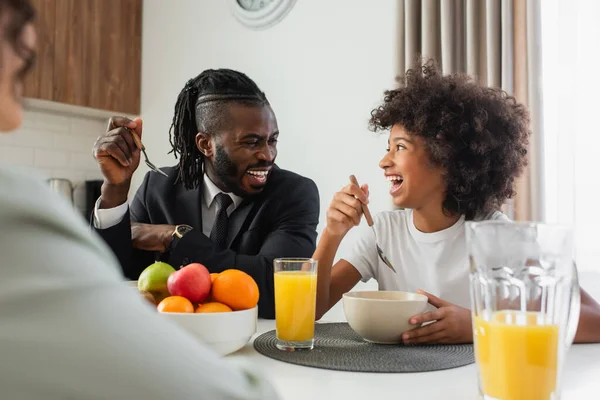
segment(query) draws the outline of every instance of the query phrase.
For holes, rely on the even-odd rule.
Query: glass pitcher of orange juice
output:
[[[573,259],[574,248],[572,231],[568,228],[534,223],[521,223],[497,221],[467,222],[466,233],[470,267],[470,280],[475,352],[481,397],[486,400],[560,400],[560,379],[566,353],[574,338],[578,321],[580,300],[576,269]]]

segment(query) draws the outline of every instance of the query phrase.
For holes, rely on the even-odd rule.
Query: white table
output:
[[[293,400],[342,399],[346,400],[389,399],[422,400],[474,400],[478,399],[476,370],[474,364],[454,369],[433,372],[404,374],[362,373],[335,371],[299,366],[282,362],[263,356],[254,350],[252,343],[227,358],[242,358],[258,366],[269,378],[283,400]],[[564,372],[562,400],[585,400],[600,399],[600,344],[572,345],[568,355]],[[586,279],[584,286],[596,299],[600,299],[600,279]],[[275,328],[274,321],[266,320],[259,320],[257,336]],[[340,315],[339,308],[336,313],[331,314]]]
[[[274,385],[283,400],[304,400],[329,399],[360,400],[373,399],[442,400],[478,400],[476,371],[474,363],[468,366],[447,370],[423,373],[361,373],[336,371],[300,366],[278,361],[264,356],[255,351],[251,342],[246,347],[227,358],[242,358],[258,366]],[[600,344],[575,345],[570,349],[565,369],[562,400],[590,400],[600,398]],[[274,328],[274,321],[259,320],[257,336]]]

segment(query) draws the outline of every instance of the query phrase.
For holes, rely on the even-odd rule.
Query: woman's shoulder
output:
[[[0,180],[3,184],[10,185],[20,184],[24,181],[33,182],[36,184],[43,185],[43,177],[35,170],[31,168],[21,167],[10,167],[4,166],[0,166]]]
[[[46,265],[51,263],[55,273],[73,276],[84,273],[98,279],[119,277],[116,259],[106,244],[93,234],[83,218],[77,214],[71,204],[52,191],[46,183],[43,177],[26,170],[0,168],[0,223],[5,230],[13,234],[0,242],[0,251],[6,259],[14,258],[14,263],[26,262],[22,254],[29,252],[29,266],[51,268]],[[86,270],[79,267],[81,262],[86,262]],[[30,251],[35,248],[35,252]]]
[[[15,167],[9,169],[5,167],[0,167],[0,197],[2,206],[8,208],[7,212],[11,213],[16,212],[21,212],[28,214],[44,213],[53,216],[60,216],[61,219],[69,221],[76,218],[73,208],[66,200],[52,191],[46,181],[46,178],[38,172],[32,169]]]
[[[81,227],[82,221],[75,213],[72,206],[58,195],[51,191],[43,176],[31,170],[15,168],[8,169],[3,167],[0,171],[0,220],[5,224],[29,225],[38,227],[37,231],[45,230],[41,228],[53,227],[57,229],[67,226]]]
[[[32,170],[23,168],[14,167],[10,169],[6,167],[0,167],[0,198],[5,206],[11,204],[19,208],[23,208],[34,203],[42,203],[48,200],[48,195],[50,192],[44,184],[43,177]]]

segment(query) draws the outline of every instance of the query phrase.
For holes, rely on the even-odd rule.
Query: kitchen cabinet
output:
[[[142,0],[32,0],[38,12],[36,24],[38,33],[38,57],[35,68],[26,79],[24,92],[25,97],[129,114],[140,114]]]
[[[54,1],[40,0],[31,0],[37,11],[37,18],[36,22],[37,34],[37,49],[36,64],[25,80],[24,94],[28,97],[45,100],[51,100],[53,96],[54,51],[55,12],[56,10]]]

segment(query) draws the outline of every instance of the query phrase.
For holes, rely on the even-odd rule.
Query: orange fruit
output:
[[[166,313],[167,312],[192,313],[194,312],[194,307],[192,303],[187,299],[181,296],[169,296],[164,299],[158,304],[157,309],[160,312]]]
[[[224,304],[217,302],[210,302],[202,304],[196,309],[195,313],[213,313],[228,312],[232,312],[232,309],[228,306]]]
[[[259,291],[258,286],[252,277],[244,272],[236,269],[230,269],[222,272],[216,278],[213,284],[211,292],[211,297],[214,301],[225,304],[235,311],[253,308],[257,305],[259,297]]]
[[[215,279],[219,276],[219,273],[210,273],[211,283],[212,284],[214,284]]]

